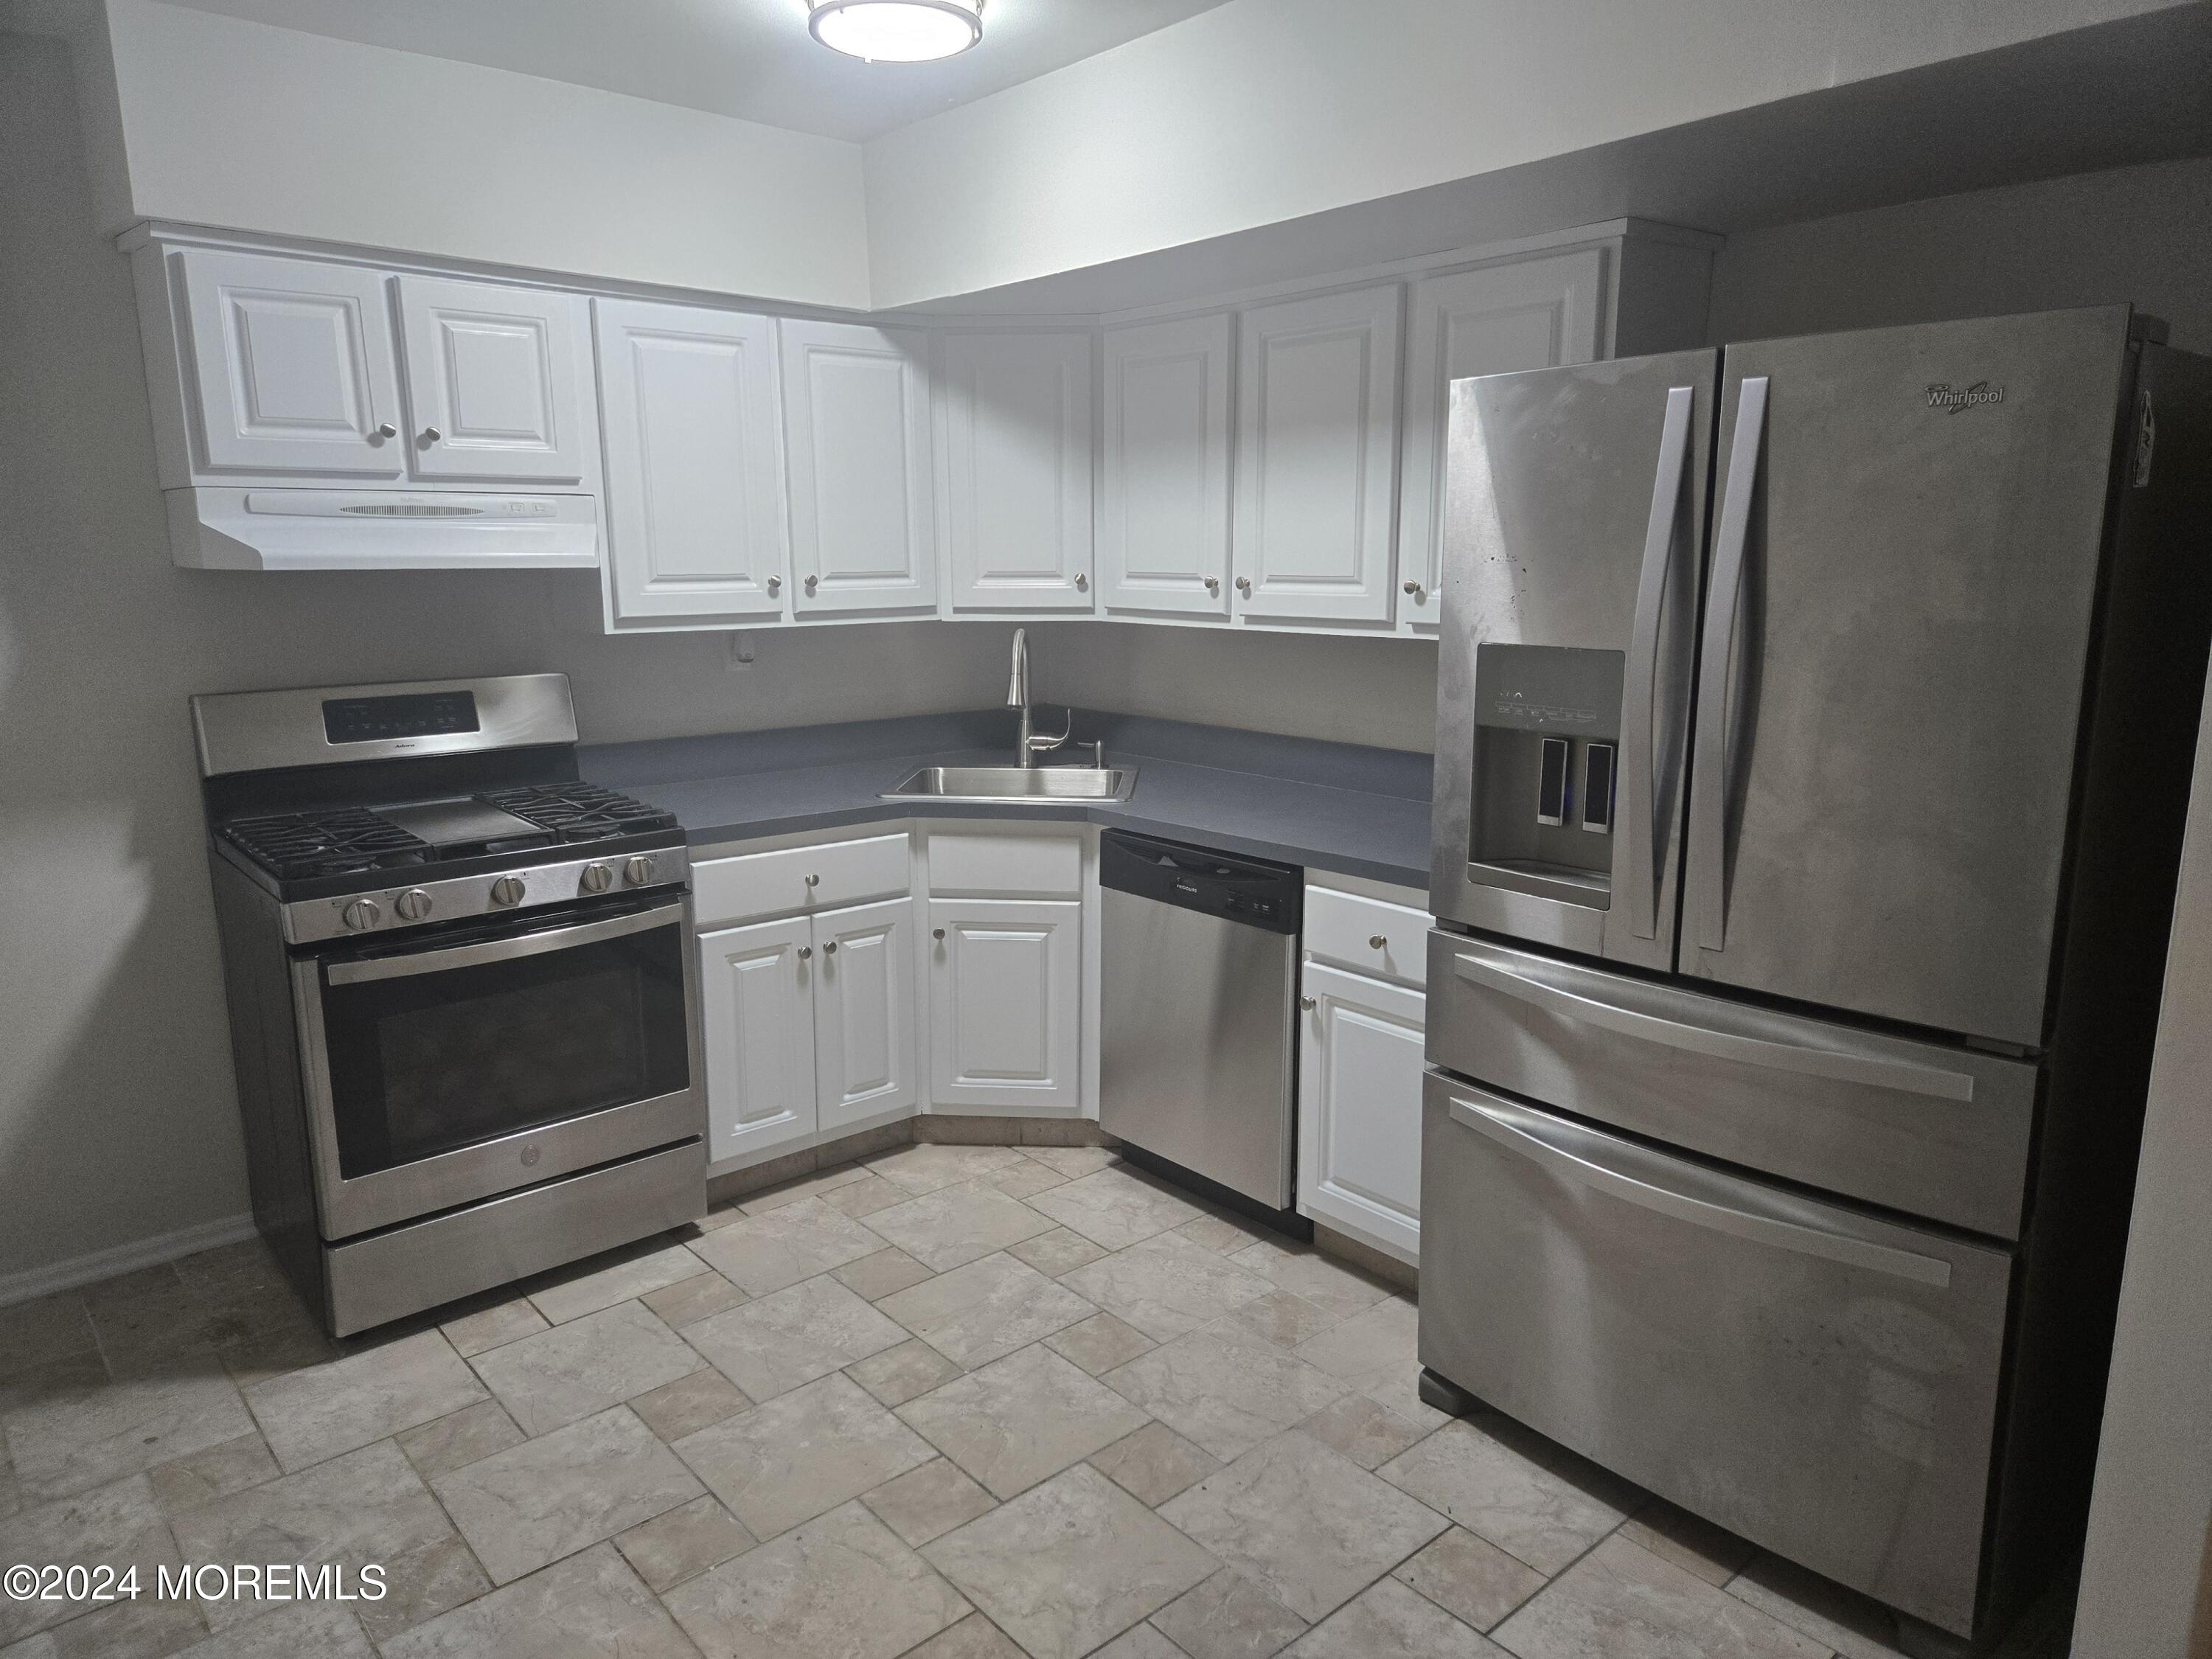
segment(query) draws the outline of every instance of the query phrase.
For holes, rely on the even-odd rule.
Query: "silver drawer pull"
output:
[[[802,945],[798,946],[796,953],[799,959],[804,961],[811,959],[813,954],[812,948],[809,945]]]
[[[1458,976],[1558,1015],[1638,1039],[1720,1060],[1963,1103],[1974,1099],[1975,1079],[1970,1074],[1941,1069],[1873,1053],[1851,1053],[1786,1042],[1721,1030],[1601,1001],[1471,954],[1459,953],[1453,965]]]
[[[823,956],[833,956],[838,949],[838,943],[835,940],[825,941],[822,947]]]
[[[329,985],[349,985],[429,974],[516,959],[605,941],[662,927],[680,925],[684,915],[681,905],[671,905],[593,922],[565,926],[442,949],[330,962],[324,973]]]
[[[1613,1169],[1594,1161],[1585,1149],[1563,1147],[1546,1137],[1540,1117],[1505,1103],[1454,1097],[1448,1106],[1452,1120],[1563,1178],[1652,1212],[1737,1237],[1943,1289],[1951,1284],[1951,1265],[1947,1261],[1766,1212],[1766,1195],[1753,1183],[1721,1177],[1736,1201],[1725,1205],[1657,1185],[1651,1177],[1657,1173],[1658,1158],[1624,1146],[1620,1150],[1630,1169]]]
[[[1388,940],[1386,934],[1377,933],[1370,936],[1368,941],[1371,948],[1380,951],[1387,949]]]

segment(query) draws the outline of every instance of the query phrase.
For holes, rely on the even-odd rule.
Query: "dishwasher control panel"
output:
[[[1101,886],[1285,935],[1297,935],[1302,923],[1303,872],[1300,868],[1111,830],[1101,836]]]

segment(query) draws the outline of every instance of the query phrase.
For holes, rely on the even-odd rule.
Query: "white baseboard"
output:
[[[244,1240],[255,1231],[253,1217],[249,1212],[205,1223],[28,1269],[0,1275],[0,1308]]]

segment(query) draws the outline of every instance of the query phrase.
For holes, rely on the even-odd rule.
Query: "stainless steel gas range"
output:
[[[193,709],[255,1218],[295,1280],[337,1334],[349,1334],[696,1218],[705,1210],[703,1087],[686,932],[689,867],[683,831],[671,813],[578,781],[574,714],[565,676],[546,675],[197,696]]]

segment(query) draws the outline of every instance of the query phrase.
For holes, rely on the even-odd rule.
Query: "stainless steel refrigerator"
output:
[[[1685,1507],[1899,1609],[1913,1644],[1989,1635],[2051,1570],[2085,1504],[2212,611],[2212,374],[2123,307],[1803,337],[1454,383],[1439,690],[1424,1153],[1420,1352],[1432,1400],[1500,1410]]]

